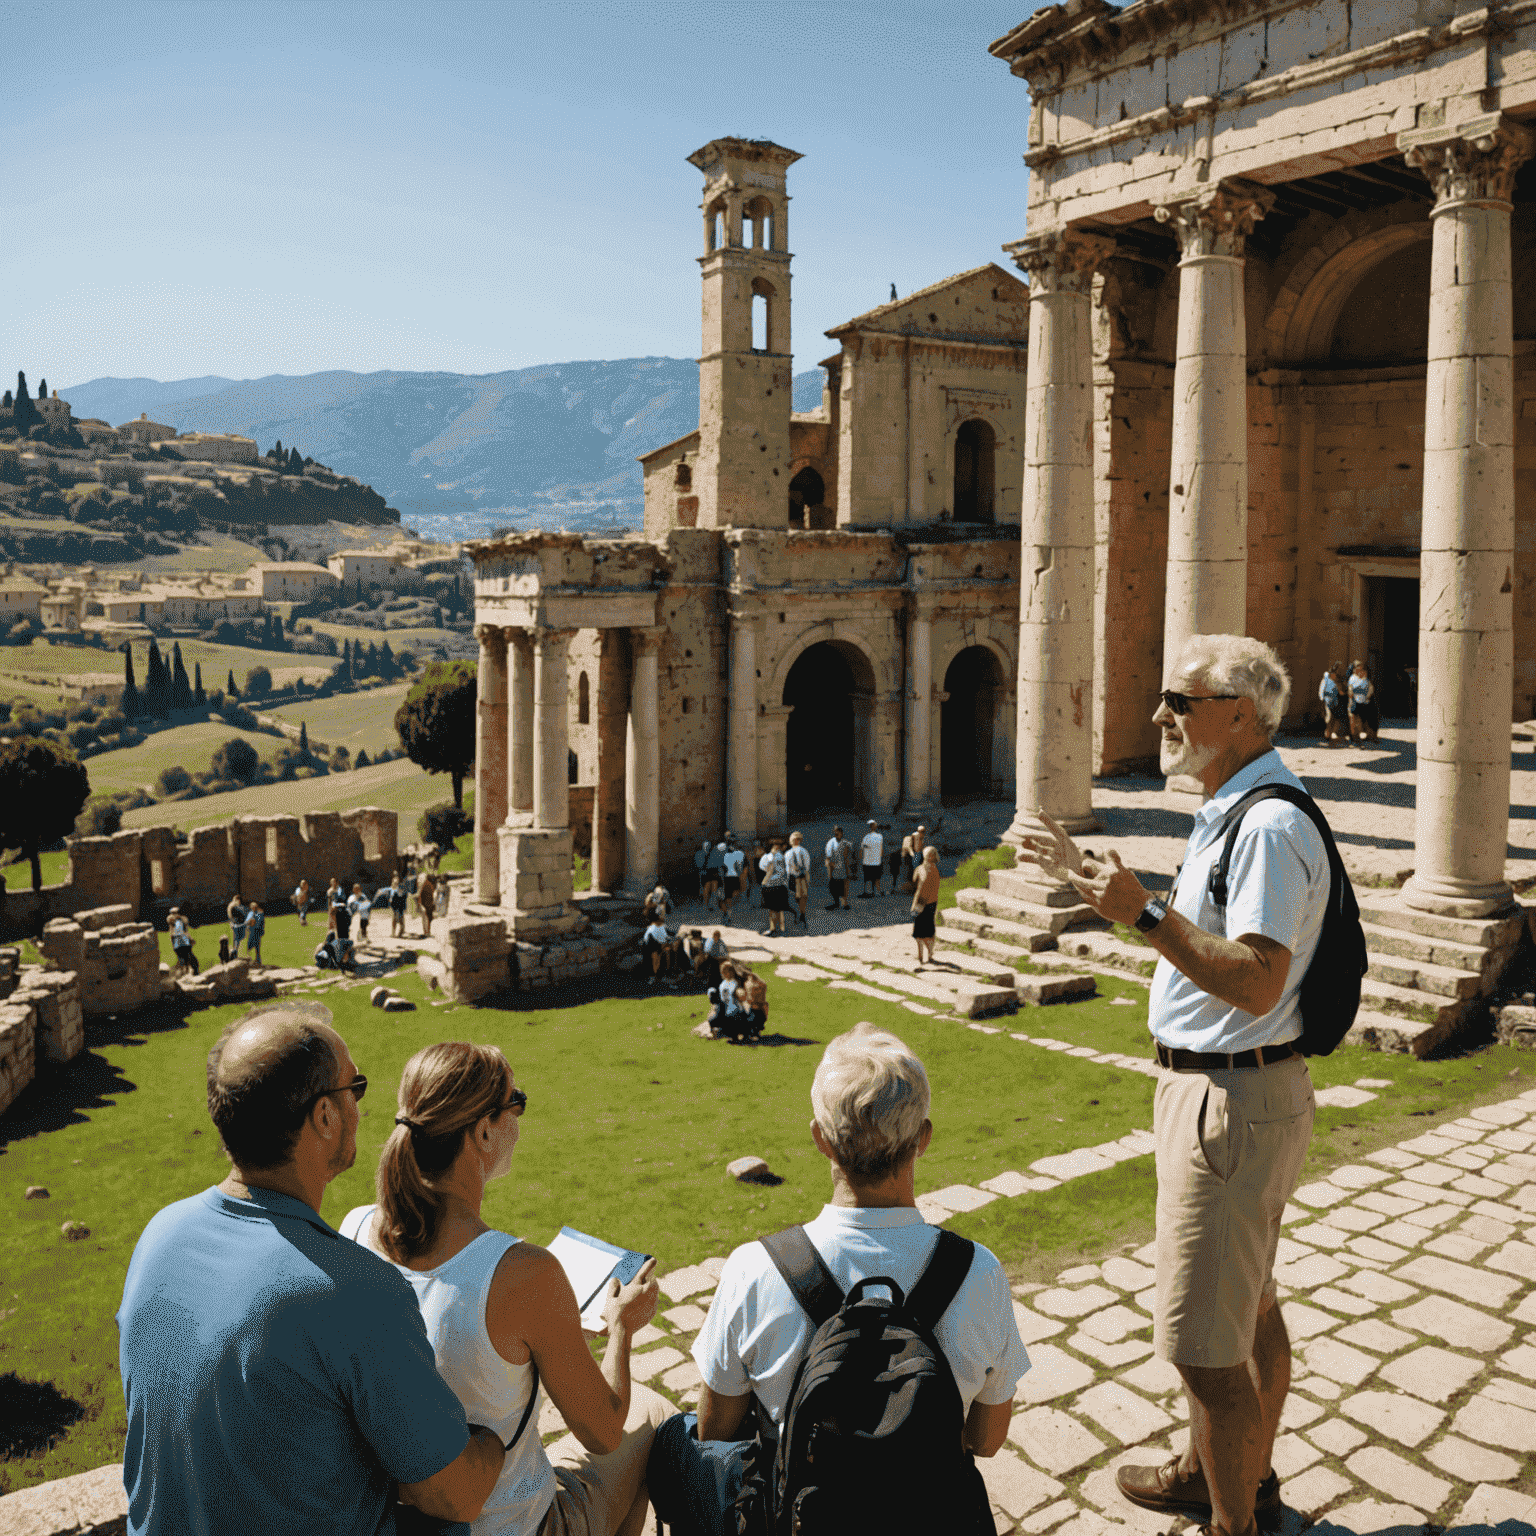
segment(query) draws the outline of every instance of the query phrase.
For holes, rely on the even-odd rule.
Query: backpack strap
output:
[[[816,1329],[839,1312],[844,1300],[844,1294],[807,1235],[803,1225],[794,1225],[759,1239],[774,1266]]]
[[[1251,805],[1267,799],[1281,799],[1303,811],[1317,828],[1323,842],[1334,889],[1342,866],[1330,828],[1321,810],[1306,792],[1285,784],[1271,784],[1261,786],[1245,794],[1227,815],[1222,828],[1225,833],[1225,841],[1221,855],[1210,874],[1208,890],[1214,904],[1223,908],[1227,905],[1229,868],[1243,816]]]
[[[908,1311],[931,1334],[968,1276],[974,1258],[975,1244],[944,1228],[940,1228],[938,1242],[928,1263],[908,1297]]]

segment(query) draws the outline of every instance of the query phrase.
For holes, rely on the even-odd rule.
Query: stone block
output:
[[[1062,1287],[1052,1287],[1035,1294],[1031,1299],[1036,1309],[1052,1316],[1067,1318],[1080,1318],[1116,1302],[1115,1294],[1098,1285],[1089,1285],[1079,1290],[1072,1290]]]
[[[1030,1348],[1031,1369],[1019,1380],[1015,1399],[1028,1404],[1048,1403],[1081,1390],[1095,1380],[1095,1370],[1085,1362],[1046,1342]]]
[[[1282,1311],[1287,1330],[1293,1340],[1302,1341],[1329,1330],[1337,1325],[1338,1319],[1325,1311],[1291,1299],[1283,1304]]]
[[[662,1385],[674,1393],[682,1393],[696,1388],[701,1384],[702,1378],[698,1367],[692,1360],[688,1360],[664,1372],[661,1378]]]
[[[1115,1305],[1089,1315],[1079,1323],[1079,1332],[1103,1343],[1118,1343],[1129,1334],[1151,1326],[1152,1319],[1123,1305]]]
[[[1031,1467],[1020,1457],[1003,1448],[995,1457],[978,1459],[978,1463],[990,1500],[1015,1520],[1031,1510],[1064,1492],[1063,1484]]]
[[[1323,1254],[1313,1254],[1295,1263],[1289,1264],[1277,1264],[1274,1271],[1275,1277],[1280,1284],[1296,1289],[1304,1290],[1330,1283],[1348,1274],[1348,1266]]]
[[[1080,1394],[1076,1404],[1078,1411],[1092,1419],[1123,1445],[1135,1445],[1171,1427],[1175,1421],[1161,1409],[1117,1382],[1102,1382]]]
[[[1153,1284],[1155,1279],[1155,1271],[1128,1258],[1117,1256],[1104,1262],[1101,1268],[1102,1278],[1109,1284],[1122,1291],[1138,1292]]]
[[[1301,1351],[1309,1370],[1344,1385],[1357,1386],[1364,1382],[1376,1369],[1379,1363],[1376,1357],[1345,1345],[1332,1338],[1321,1337],[1309,1341]]]
[[[1460,1436],[1528,1456],[1536,1453],[1536,1412],[1502,1401],[1485,1388],[1465,1404],[1458,1412],[1451,1426],[1452,1432]]]
[[[1353,1489],[1353,1484],[1327,1467],[1313,1467],[1294,1479],[1287,1481],[1283,1490],[1284,1501],[1291,1508],[1305,1516],[1314,1515]],[[1376,1526],[1360,1527],[1349,1526],[1344,1529],[1377,1530]]]
[[[1380,1354],[1392,1354],[1415,1342],[1415,1336],[1376,1319],[1368,1319],[1340,1329],[1335,1336],[1346,1343],[1375,1351]]]
[[[1379,1434],[1409,1447],[1418,1446],[1439,1427],[1445,1416],[1444,1411],[1432,1407],[1405,1392],[1368,1391],[1356,1393],[1344,1399],[1340,1406],[1343,1413]]]
[[[1313,1401],[1297,1392],[1288,1397],[1283,1407],[1280,1422],[1281,1426],[1288,1430],[1301,1429],[1313,1422],[1323,1414],[1323,1408]],[[1312,1377],[1307,1380],[1314,1385],[1321,1382],[1322,1378]]]
[[[1452,1491],[1452,1484],[1429,1473],[1384,1447],[1366,1446],[1351,1455],[1344,1464],[1350,1472],[1377,1490],[1403,1500],[1427,1514],[1436,1511]]]
[[[1489,1308],[1502,1309],[1520,1287],[1519,1281],[1436,1256],[1421,1256],[1411,1260],[1394,1271],[1394,1275]]]
[[[1337,1457],[1343,1457],[1365,1442],[1367,1437],[1363,1430],[1341,1418],[1331,1418],[1307,1428],[1307,1437],[1323,1451]]]
[[[121,1536],[126,1531],[128,1510],[122,1463],[105,1465],[87,1472],[39,1484],[0,1497],[0,1530],[8,1536]]]
[[[631,1356],[631,1375],[634,1380],[649,1381],[662,1373],[678,1366],[687,1358],[677,1349],[667,1346]]]
[[[1513,1458],[1449,1434],[1423,1452],[1426,1459],[1455,1479],[1470,1483],[1507,1481],[1519,1475],[1520,1463]]]
[[[1128,1340],[1117,1343],[1105,1343],[1081,1331],[1072,1335],[1068,1342],[1072,1349],[1100,1362],[1104,1366],[1116,1370],[1151,1353],[1153,1345],[1148,1341]]]
[[[701,1265],[693,1265],[673,1271],[666,1275],[658,1277],[658,1286],[672,1301],[681,1302],[702,1291],[713,1291],[718,1279]]]
[[[1370,1270],[1361,1270],[1338,1281],[1341,1289],[1353,1292],[1380,1305],[1388,1305],[1403,1301],[1415,1294],[1414,1288]]]
[[[1014,1301],[1013,1308],[1015,1319],[1021,1338],[1027,1346],[1059,1334],[1067,1326],[1065,1322],[1042,1316],[1018,1301]]]
[[[1277,1437],[1273,1447],[1273,1467],[1282,1480],[1291,1478],[1320,1459],[1322,1452],[1293,1431]]]

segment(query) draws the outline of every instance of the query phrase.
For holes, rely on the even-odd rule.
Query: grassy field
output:
[[[143,560],[141,568],[148,573],[185,573],[196,571],[243,572],[255,563],[268,561],[269,556],[258,546],[230,536],[205,529],[198,536],[199,542],[186,544],[174,555],[153,556]]]
[[[318,679],[328,675],[334,663],[329,657],[305,657],[286,652],[205,643],[195,639],[180,640],[183,659],[190,675],[195,665],[201,664],[205,688],[210,692],[224,687],[228,672],[233,670],[238,688],[243,688],[247,671],[258,665],[267,666],[278,684],[303,676]],[[98,673],[122,674],[124,665],[120,652],[84,646],[52,645],[37,639],[31,646],[0,649],[0,697],[6,693],[10,676],[43,677]],[[141,687],[145,679],[148,642],[134,644],[136,676]],[[162,650],[169,659],[172,641],[162,642]]]
[[[490,1188],[484,1213],[490,1223],[544,1242],[565,1222],[659,1254],[663,1273],[815,1212],[826,1197],[829,1175],[807,1136],[809,1082],[825,1041],[863,1017],[895,1030],[923,1056],[934,1088],[935,1138],[917,1173],[919,1191],[989,1175],[1151,1124],[1151,1080],[844,992],[772,978],[772,1027],[791,1038],[785,1047],[744,1052],[691,1037],[704,1000],[679,994],[524,1000],[509,1008],[435,1004],[411,970],[394,983],[421,1006],[416,1014],[384,1015],[368,1007],[366,986],[326,997],[361,1071],[369,1077],[356,1165],[331,1185],[322,1211],[331,1222],[370,1198],[373,1167],[391,1123],[400,1068],[411,1053],[433,1038],[489,1040],[503,1046],[531,1100],[512,1175]],[[217,1181],[225,1167],[203,1105],[202,1068],[208,1046],[238,1007],[179,1015],[158,1011],[88,1029],[87,1053],[67,1070],[33,1087],[0,1125],[0,1168],[12,1215],[0,1238],[0,1373],[50,1385],[83,1410],[50,1451],[0,1462],[0,1491],[119,1459],[125,1427],[113,1319],[132,1246],[155,1209]],[[1394,1082],[1357,1110],[1320,1110],[1306,1178],[1532,1083],[1531,1059],[1508,1047],[1434,1065],[1348,1048],[1312,1065],[1319,1086],[1373,1076]],[[995,1250],[1016,1278],[1047,1278],[1071,1263],[1137,1247],[1152,1234],[1152,1160],[1143,1158],[1031,1198],[998,1201],[952,1224]],[[1021,1014],[1014,1029],[1146,1055],[1146,990],[1105,977],[1099,999]],[[269,922],[266,959],[306,958],[320,930],[289,917]],[[765,1157],[785,1182],[773,1188],[731,1182],[723,1165],[747,1151]],[[83,1221],[91,1236],[70,1244],[59,1235],[62,1221]],[[48,1202],[22,1202],[27,1183],[49,1187]],[[199,947],[211,952],[220,930],[209,925]]]
[[[398,749],[399,739],[394,727],[394,715],[409,689],[409,682],[352,694],[338,694],[331,698],[281,703],[259,711],[298,725],[305,722],[311,740],[323,741],[332,746],[346,746],[354,758],[360,749],[372,756],[382,749]]]
[[[60,883],[68,877],[71,857],[66,849],[42,852],[39,859],[43,886]],[[30,860],[23,859],[6,867],[3,871],[4,886],[10,890],[31,890],[31,873]]]
[[[215,720],[172,727],[153,733],[136,746],[98,754],[84,760],[93,794],[108,793],[141,785],[153,786],[162,769],[178,764],[194,774],[208,769],[213,753],[225,742],[237,736],[251,743],[261,757],[270,758],[280,739],[272,735],[242,730]]]
[[[408,650],[420,656],[441,646],[449,646],[462,643],[464,637],[455,631],[438,628],[393,629],[386,631],[321,621],[304,620],[318,633],[327,633],[333,636],[339,645],[347,640],[356,641],[361,640],[365,647],[369,641],[380,644],[387,638],[393,651]]]

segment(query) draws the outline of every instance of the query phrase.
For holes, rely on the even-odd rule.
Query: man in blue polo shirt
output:
[[[1290,1381],[1290,1347],[1273,1276],[1282,1215],[1300,1172],[1316,1112],[1308,1068],[1294,1044],[1301,1033],[1299,991],[1316,949],[1332,887],[1326,845],[1307,813],[1280,799],[1257,801],[1243,815],[1228,874],[1227,902],[1220,907],[1209,893],[1209,878],[1222,850],[1225,817],[1246,793],[1267,783],[1303,788],[1271,745],[1289,699],[1290,676],[1270,646],[1241,635],[1194,635],[1175,659],[1154,720],[1162,730],[1161,769],[1200,780],[1204,792],[1171,901],[1155,899],[1111,850],[1107,862],[1085,861],[1062,829],[1041,811],[1045,832],[1026,839],[1020,856],[1074,887],[1099,915],[1140,929],[1159,956],[1148,1012],[1161,1070],[1153,1106],[1157,1181],[1155,1349],[1178,1369],[1190,1407],[1188,1448],[1161,1466],[1121,1466],[1116,1483],[1129,1502],[1162,1515],[1203,1521],[1215,1536],[1279,1529],[1282,1505],[1270,1457]]]
[[[162,1209],[150,1222],[132,1255],[119,1314],[121,1372],[129,1416],[123,1465],[131,1535],[304,1536],[319,1530],[385,1536],[395,1530],[395,1495],[440,1519],[466,1521],[476,1517],[503,1467],[504,1447],[489,1430],[467,1427],[462,1406],[440,1377],[412,1290],[388,1263],[337,1234],[318,1214],[325,1186],[355,1161],[359,1101],[367,1087],[323,1007],[283,1001],[250,1014],[226,1028],[208,1056],[207,1102],[233,1167],[221,1184]]]

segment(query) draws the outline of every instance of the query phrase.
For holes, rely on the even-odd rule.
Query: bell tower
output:
[[[698,496],[697,526],[782,528],[788,525],[792,394],[790,262],[787,233],[786,171],[801,155],[767,141],[721,137],[687,157],[703,174],[702,343],[700,362],[700,443],[693,484]]]

